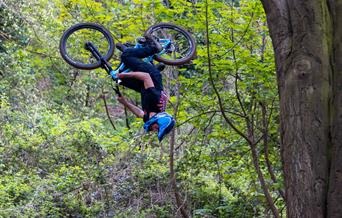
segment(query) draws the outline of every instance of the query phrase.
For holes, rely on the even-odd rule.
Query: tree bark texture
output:
[[[341,0],[308,0],[304,1],[286,0],[262,0],[266,14],[275,54],[280,103],[280,117],[281,153],[283,161],[286,195],[287,211],[288,217],[342,217],[342,110],[341,41]]]
[[[333,88],[331,122],[332,149],[331,156],[331,168],[329,178],[328,208],[328,217],[342,217],[342,22],[341,18],[342,12],[342,0],[336,0],[334,1],[330,1],[330,10],[332,14],[333,20],[333,56],[332,60],[334,64],[333,67],[333,83],[332,81]]]

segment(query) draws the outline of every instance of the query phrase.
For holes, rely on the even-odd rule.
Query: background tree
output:
[[[342,1],[312,1],[298,2],[286,0],[281,1],[263,0],[262,2],[267,15],[268,23],[275,53],[280,100],[281,135],[282,157],[284,164],[284,172],[286,192],[287,210],[289,217],[340,217],[342,213],[342,181],[340,176],[342,163],[341,106],[342,63],[341,59],[342,49],[341,45],[342,23],[340,17],[342,13]]]

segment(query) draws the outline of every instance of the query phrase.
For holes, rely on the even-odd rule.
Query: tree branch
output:
[[[108,108],[106,100],[106,97],[103,91],[102,94],[101,98],[103,99],[106,112],[108,118],[114,130],[116,130],[116,128],[112,120],[111,119]]]
[[[206,111],[198,114],[191,117],[179,124],[176,126],[178,127],[190,121],[191,120],[201,116],[205,114],[207,114],[221,112],[221,110],[213,110],[209,111]],[[233,112],[225,110],[225,112],[238,116],[244,118],[244,116],[240,114]]]
[[[225,120],[229,125],[229,126],[235,130],[235,132],[245,139],[247,141],[250,143],[251,143],[246,135],[241,132],[226,115],[224,111],[223,103],[219,93],[213,81],[212,71],[211,64],[210,51],[209,44],[210,46],[209,31],[209,25],[208,6],[208,0],[206,0],[206,11],[205,9],[206,17],[206,38],[207,44],[206,42],[207,50],[208,67],[209,73],[209,79],[212,86],[217,97],[218,97],[218,101],[221,113]]]
[[[176,177],[174,166],[174,155],[175,141],[175,137],[176,131],[175,133],[176,128],[174,128],[171,133],[170,140],[170,151],[169,155],[170,161],[169,159],[170,177],[170,182],[172,187],[174,191],[176,201],[178,209],[177,212],[179,209],[181,213],[184,218],[188,218],[187,208],[185,200],[184,199],[184,203],[181,199],[181,195],[178,190],[177,186]],[[178,73],[177,72],[176,83],[176,102],[174,108],[174,113],[173,115],[176,120],[177,116],[177,115],[180,102],[180,94],[179,87],[180,85],[178,77]]]
[[[265,105],[260,102],[260,105],[262,109],[262,114],[263,132],[263,138],[264,152],[266,165],[269,173],[273,182],[277,184],[277,180],[275,175],[273,171],[271,163],[269,159],[269,153],[268,146],[269,148],[268,137],[268,121],[266,115],[267,113]],[[283,199],[285,199],[285,195],[283,191],[279,187],[278,191],[280,195]]]

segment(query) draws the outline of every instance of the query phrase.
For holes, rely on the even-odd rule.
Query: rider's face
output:
[[[155,123],[151,125],[151,131],[158,131],[159,127],[160,126],[156,123]]]

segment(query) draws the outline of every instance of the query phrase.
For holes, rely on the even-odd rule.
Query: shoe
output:
[[[127,49],[127,48],[124,44],[120,43],[116,43],[115,45],[117,49],[118,49],[122,52],[125,52],[123,51]]]
[[[141,44],[145,44],[146,42],[146,38],[144,37],[138,37],[137,40],[138,43]]]
[[[158,70],[159,71],[161,72],[162,71],[165,69],[165,64],[161,63],[156,64],[155,66]]]
[[[155,50],[155,53],[160,53],[158,52],[162,51],[163,48],[162,47],[158,41],[159,40],[155,37],[151,35],[146,35],[144,36],[146,39],[146,44],[151,47]]]
[[[122,44],[128,48],[133,47],[136,45],[129,42],[125,42],[127,43]]]

